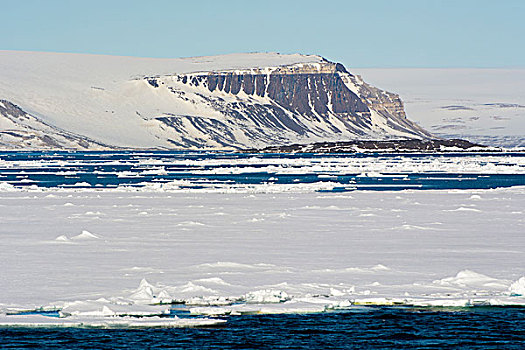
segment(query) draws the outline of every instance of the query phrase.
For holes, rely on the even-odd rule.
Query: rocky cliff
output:
[[[210,135],[211,141],[223,146],[249,146],[248,140],[260,144],[284,144],[294,140],[327,140],[413,138],[425,139],[433,136],[406,118],[402,102],[398,95],[380,90],[367,84],[358,76],[351,75],[341,64],[324,61],[320,63],[300,64],[271,68],[190,73],[167,76],[152,76],[144,78],[153,89],[169,89],[177,98],[197,104],[204,104],[222,114],[224,118],[204,116],[166,115],[155,118],[167,127],[174,129],[185,136],[171,141],[177,146],[194,146],[208,142],[204,135]],[[195,134],[193,128],[201,132],[197,138],[190,135]]]

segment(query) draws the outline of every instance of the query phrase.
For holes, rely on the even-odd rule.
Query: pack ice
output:
[[[204,326],[216,324],[229,315],[328,312],[368,306],[397,306],[455,308],[483,306],[516,306],[525,304],[523,258],[525,251],[523,212],[525,193],[523,186],[491,190],[463,190],[356,192],[339,194],[308,191],[297,193],[199,193],[154,191],[128,192],[88,189],[0,192],[1,247],[0,324],[34,326],[161,327]]]

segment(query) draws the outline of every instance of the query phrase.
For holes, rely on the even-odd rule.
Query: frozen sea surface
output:
[[[242,173],[242,164],[265,163],[264,167],[274,167],[273,177],[319,172],[322,176],[313,186],[299,180],[286,187],[272,182],[253,184],[225,183],[218,187],[191,188],[196,180],[188,180],[190,188],[174,184],[159,186],[152,180],[138,187],[54,186],[26,186],[4,180],[0,193],[0,324],[4,326],[30,326],[44,323],[67,326],[141,327],[138,317],[149,316],[153,327],[179,327],[210,326],[214,321],[257,314],[306,314],[347,312],[365,307],[449,308],[459,310],[489,307],[521,307],[525,306],[524,226],[525,186],[428,190],[414,189],[330,192],[334,176],[343,176],[359,165],[360,170],[351,176],[385,178],[401,169],[412,175],[435,171],[441,181],[451,168],[463,177],[512,175],[524,176],[521,156],[498,155],[437,157],[419,156],[407,160],[401,156],[371,157],[248,157],[227,161],[216,157],[199,159],[157,159],[148,154],[145,159],[127,159],[128,173],[149,172],[168,177],[174,162],[193,166],[191,174]],[[54,173],[64,172],[74,177],[80,172],[66,167],[82,167],[83,176],[106,174],[98,155],[94,165],[84,159],[90,155],[34,156],[10,154],[24,159],[2,158],[2,175],[11,168],[20,176],[28,176],[28,169],[46,169],[55,164]],[[113,154],[104,154],[111,166],[118,167],[124,162]]]

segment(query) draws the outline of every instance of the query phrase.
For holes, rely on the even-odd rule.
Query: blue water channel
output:
[[[236,165],[235,160],[258,159],[266,160],[279,159],[295,159],[315,162],[327,157],[339,159],[364,158],[382,160],[394,159],[399,162],[416,159],[423,161],[430,161],[437,157],[478,157],[481,165],[486,157],[512,159],[523,159],[525,153],[468,153],[430,154],[420,153],[400,154],[392,153],[324,154],[273,154],[269,153],[255,154],[228,152],[160,151],[137,152],[129,151],[113,152],[0,152],[0,180],[19,187],[35,186],[49,188],[74,186],[78,188],[112,188],[123,185],[140,187],[147,183],[163,183],[175,180],[188,180],[187,188],[201,188],[210,183],[241,185],[314,183],[319,182],[330,182],[338,184],[330,191],[429,189],[486,189],[525,185],[525,171],[516,173],[452,173],[444,171],[421,172],[415,173],[411,171],[364,176],[360,173],[330,174],[324,172],[320,174],[288,171],[284,173],[274,173],[266,171],[268,164],[253,162],[240,162]],[[205,163],[191,162],[185,163],[180,161],[202,161],[213,160],[220,162]],[[159,161],[163,169],[163,173],[147,172],[159,168]],[[219,171],[229,168],[238,168],[231,172]],[[247,166],[251,169],[243,171]]]

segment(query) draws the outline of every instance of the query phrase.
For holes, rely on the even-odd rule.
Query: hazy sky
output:
[[[0,0],[0,49],[9,50],[54,51],[152,57],[184,57],[238,52],[271,51],[286,53],[305,53],[318,54],[351,67],[525,67],[525,0],[392,0],[326,1],[262,0],[257,1],[217,0],[150,0]]]

